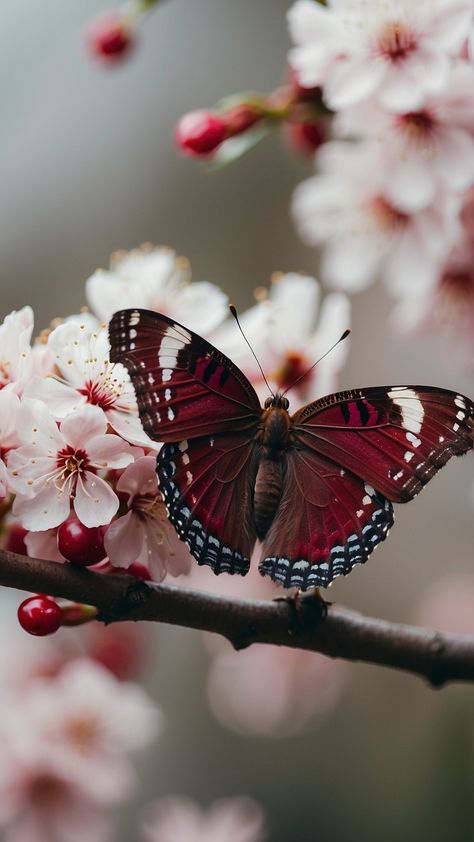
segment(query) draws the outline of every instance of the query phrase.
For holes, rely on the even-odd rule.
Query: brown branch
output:
[[[321,610],[321,602],[312,595],[303,597],[296,605],[293,599],[279,599],[272,601],[256,601],[228,598],[167,585],[149,585],[127,575],[104,575],[71,565],[32,559],[0,549],[0,585],[36,593],[41,593],[95,606],[99,609],[100,619],[107,623],[125,620],[144,620],[161,622],[218,633],[227,638],[237,650],[258,642],[320,652],[328,656],[382,665],[407,671],[424,677],[435,687],[451,681],[474,681],[474,637],[440,632],[369,618],[349,609],[334,605],[327,605],[327,612]]]

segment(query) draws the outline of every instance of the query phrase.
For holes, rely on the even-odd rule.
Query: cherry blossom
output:
[[[18,311],[14,311],[6,316],[0,327],[0,388],[10,388],[19,393],[23,390],[24,385],[31,373],[32,366],[31,349],[30,345],[34,322],[33,311],[31,307],[27,306]]]
[[[117,803],[130,793],[135,783],[135,774],[128,755],[132,752],[147,746],[160,734],[163,724],[162,715],[142,688],[132,683],[120,682],[105,668],[87,658],[76,658],[66,664],[55,678],[39,679],[30,684],[21,709],[11,705],[5,713],[5,724],[18,761],[31,765],[40,765],[46,753],[50,771],[55,771],[56,777],[77,785],[82,793],[90,799],[106,804]]]
[[[175,576],[188,573],[192,563],[190,555],[184,543],[180,541],[168,518],[167,511],[157,485],[156,460],[154,456],[143,456],[127,467],[116,484],[116,490],[122,495],[128,495],[127,505],[128,511],[110,524],[105,535],[105,547],[111,563],[115,566],[127,568],[137,560],[148,569],[153,580],[160,583],[168,572]]]
[[[373,100],[345,110],[338,115],[335,122],[336,131],[343,135],[375,138],[374,159],[381,153],[384,164],[381,183],[385,197],[402,211],[409,213],[418,211],[435,202],[439,193],[443,191],[462,192],[474,184],[474,68],[466,64],[460,64],[451,70],[447,88],[440,93],[429,97],[421,109],[401,114],[392,114],[382,111]]]
[[[322,277],[329,284],[345,291],[360,291],[380,276],[394,295],[419,295],[435,286],[443,264],[459,232],[458,215],[462,198],[451,194],[439,195],[433,205],[417,212],[410,213],[396,206],[386,193],[386,179],[383,155],[376,156],[373,145],[364,143],[333,142],[325,145],[317,156],[322,173],[296,187],[293,202],[293,214],[302,237],[312,245],[324,245],[321,268]]]
[[[205,811],[192,801],[185,798],[169,797],[158,800],[150,809],[149,816],[144,827],[144,837],[147,842],[262,842],[264,835],[264,818],[262,808],[249,797],[240,797],[228,798],[215,802]]]
[[[322,717],[332,710],[342,694],[348,672],[347,665],[342,662],[329,659],[319,654],[259,644],[255,644],[243,652],[223,651],[215,657],[211,666],[208,679],[208,694],[211,707],[218,720],[233,731],[255,735],[287,736],[298,732],[315,717]]]
[[[393,322],[399,331],[416,336],[435,332],[446,339],[451,355],[461,365],[471,370],[474,365],[474,190],[470,190],[466,196],[460,217],[462,225],[461,235],[442,269],[436,286],[425,294],[412,299],[402,300],[396,305],[392,317]]]
[[[35,378],[25,392],[28,396],[42,400],[49,406],[58,421],[88,403],[100,408],[111,426],[117,433],[131,443],[156,449],[157,445],[143,431],[138,415],[134,391],[127,371],[122,364],[111,364],[109,357],[110,347],[106,325],[94,326],[89,319],[75,318],[59,326],[49,334],[48,344],[57,372],[47,377]]]
[[[67,518],[72,504],[79,519],[87,526],[97,526],[109,523],[119,506],[119,500],[109,484],[98,475],[98,471],[124,467],[134,460],[128,444],[113,434],[106,434],[107,424],[102,411],[97,407],[86,405],[65,418],[59,428],[45,404],[38,400],[27,398],[22,401],[18,424],[18,434],[22,446],[9,453],[7,458],[10,484],[17,494],[12,511],[27,530],[42,531],[56,527]]]
[[[92,309],[102,321],[107,322],[118,308],[139,307],[155,310],[171,317],[201,334],[206,335],[216,328],[227,315],[227,297],[219,288],[208,282],[191,283],[189,265],[186,259],[177,257],[171,249],[144,247],[127,253],[121,252],[112,257],[110,271],[98,270],[86,282],[86,295]]]
[[[459,54],[469,34],[472,22],[472,0],[432,0],[428,3],[405,0],[329,0],[326,7],[312,0],[297,0],[288,13],[290,32],[296,45],[290,52],[289,60],[304,87],[322,86],[325,100],[332,109],[341,110],[373,95],[382,107],[391,111],[404,112],[420,109],[428,95],[439,92],[446,86],[452,57]]]
[[[333,351],[312,370],[308,371],[311,367],[339,338],[350,322],[350,305],[346,295],[335,293],[327,296],[320,307],[321,290],[319,283],[310,276],[288,273],[274,276],[269,293],[261,289],[257,291],[261,301],[238,317],[243,329],[262,366],[270,386],[275,391],[291,390],[287,394],[297,403],[315,398],[332,390],[335,384],[336,376],[346,357],[347,343]],[[268,396],[268,389],[256,362],[233,320],[229,320],[214,336],[214,343],[243,369],[256,388],[262,400]],[[291,389],[298,377],[302,378],[298,385]]]
[[[7,467],[5,463],[6,454],[13,448],[17,447],[19,443],[17,432],[17,422],[20,409],[20,401],[16,394],[12,391],[4,389],[0,393],[0,498],[4,498],[10,494],[10,488]]]

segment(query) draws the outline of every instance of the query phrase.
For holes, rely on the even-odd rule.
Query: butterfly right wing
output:
[[[248,571],[251,555],[256,539],[253,515],[253,494],[257,469],[257,446],[247,435],[237,434],[191,439],[164,445],[158,457],[157,469],[160,487],[168,509],[170,519],[181,539],[185,542],[200,565],[209,565],[216,574],[223,572],[243,575]]]

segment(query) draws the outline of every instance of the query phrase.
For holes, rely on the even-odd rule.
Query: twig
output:
[[[0,585],[36,593],[42,593],[96,606],[101,620],[107,623],[125,620],[141,620],[161,622],[218,633],[227,638],[237,650],[258,642],[320,652],[328,656],[376,664],[407,671],[424,677],[434,686],[440,686],[450,681],[474,681],[474,637],[436,631],[365,617],[355,611],[335,605],[327,605],[327,611],[321,611],[322,603],[312,595],[301,598],[296,609],[293,599],[258,601],[233,599],[167,585],[150,585],[127,575],[104,575],[66,564],[33,559],[0,549]]]

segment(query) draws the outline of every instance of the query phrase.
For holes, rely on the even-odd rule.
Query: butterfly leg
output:
[[[285,602],[290,607],[291,613],[289,628],[289,634],[294,634],[310,623],[316,625],[321,621],[326,619],[328,607],[331,603],[325,601],[322,596],[319,588],[313,588],[308,594],[298,589],[293,596],[283,597],[277,597],[274,601],[281,602]]]

